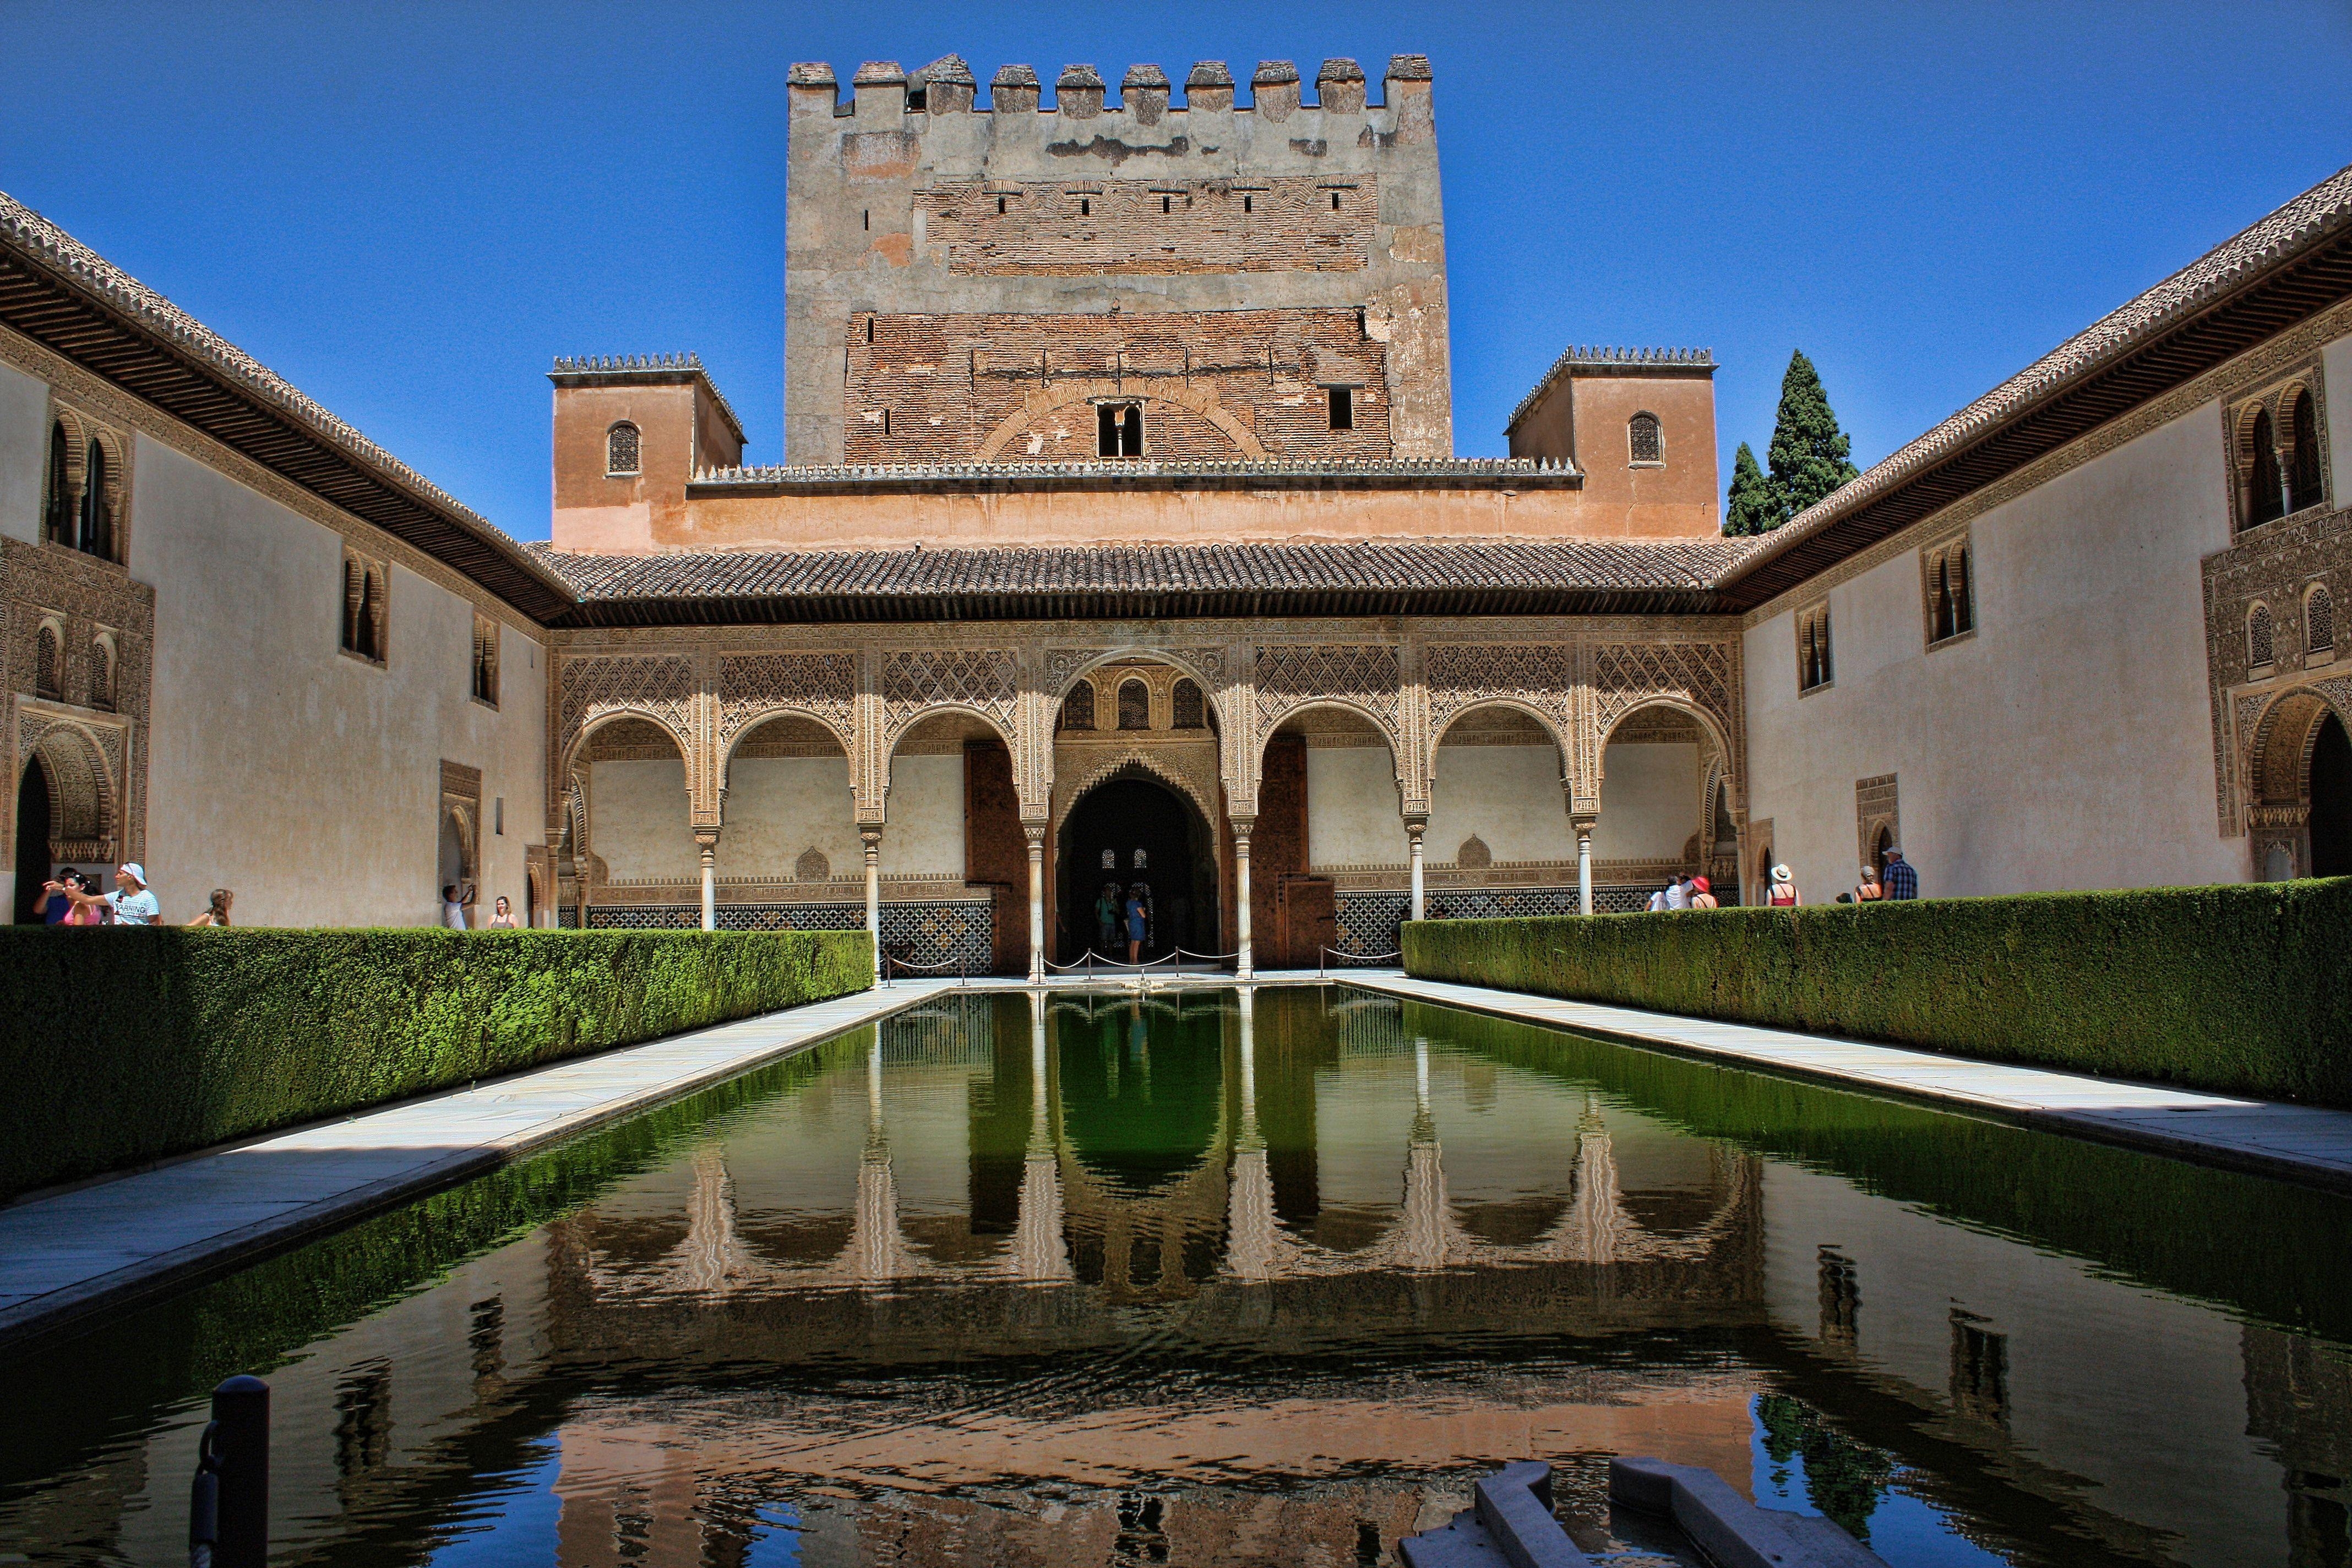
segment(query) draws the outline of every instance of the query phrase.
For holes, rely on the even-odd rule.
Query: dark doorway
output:
[[[16,879],[14,921],[17,923],[40,923],[44,918],[38,908],[44,898],[43,884],[51,875],[50,841],[52,827],[52,800],[44,765],[37,756],[27,762],[23,772],[16,805],[15,855]]]
[[[1122,905],[1129,889],[1139,881],[1150,888],[1150,933],[1143,951],[1146,959],[1166,956],[1180,947],[1197,952],[1213,952],[1217,928],[1216,877],[1211,832],[1197,810],[1172,789],[1148,779],[1128,777],[1112,779],[1089,791],[1068,814],[1057,839],[1058,963],[1076,962],[1090,949],[1104,953],[1097,916],[1097,903],[1106,883],[1117,882]],[[1125,961],[1123,915],[1112,957]]]
[[[2308,819],[2312,875],[2318,877],[2352,876],[2352,742],[2340,720],[2332,711],[2324,718],[2315,740],[2310,766],[2310,815]]]

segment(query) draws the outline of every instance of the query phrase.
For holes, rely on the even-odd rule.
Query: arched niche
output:
[[[1570,754],[1550,717],[1524,703],[1502,700],[1470,705],[1453,716],[1433,741],[1424,854],[1433,866],[1486,869],[1497,862],[1552,867],[1574,864],[1577,845],[1567,810]]]

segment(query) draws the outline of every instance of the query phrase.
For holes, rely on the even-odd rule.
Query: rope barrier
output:
[[[1318,964],[1318,978],[1327,977],[1328,961],[1334,956],[1345,963],[1379,963],[1402,957],[1401,950],[1385,953],[1367,955],[1350,953],[1326,946],[1319,949]]]
[[[884,978],[887,984],[891,964],[911,973],[943,972],[952,966],[956,970],[959,986],[966,983],[967,976],[965,959],[960,954],[950,963],[944,962],[937,964],[919,964],[886,952],[884,956]]]

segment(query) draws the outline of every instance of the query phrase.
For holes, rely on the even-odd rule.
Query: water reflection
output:
[[[1338,990],[1120,997],[978,995],[936,1004],[679,1108],[370,1223],[4,1373],[48,1420],[0,1426],[0,1551],[87,1563],[174,1557],[200,1390],[224,1370],[278,1364],[278,1530],[285,1562],[1356,1563],[1447,1512],[1478,1466],[1528,1454],[1566,1462],[1574,1526],[1604,1546],[1600,1471],[1611,1451],[1655,1451],[1842,1519],[1895,1562],[2341,1563],[2342,1481],[2352,1463],[2352,1364],[2336,1346],[2352,1309],[2338,1200],[2267,1183]]]

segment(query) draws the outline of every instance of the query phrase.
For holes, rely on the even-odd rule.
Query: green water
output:
[[[406,1207],[0,1369],[0,1562],[184,1562],[186,1485],[205,1390],[230,1372],[259,1371],[274,1384],[274,1560],[291,1563],[1207,1563],[1387,1562],[1398,1535],[1441,1521],[1479,1471],[1514,1457],[1556,1463],[1563,1521],[1590,1550],[1658,1545],[1605,1504],[1607,1457],[1643,1452],[1710,1467],[1768,1504],[1829,1512],[1893,1563],[2343,1563],[2352,1449],[2352,1278],[2344,1200],[2292,1186],[1334,987],[1101,997],[974,994],[936,1004]]]

